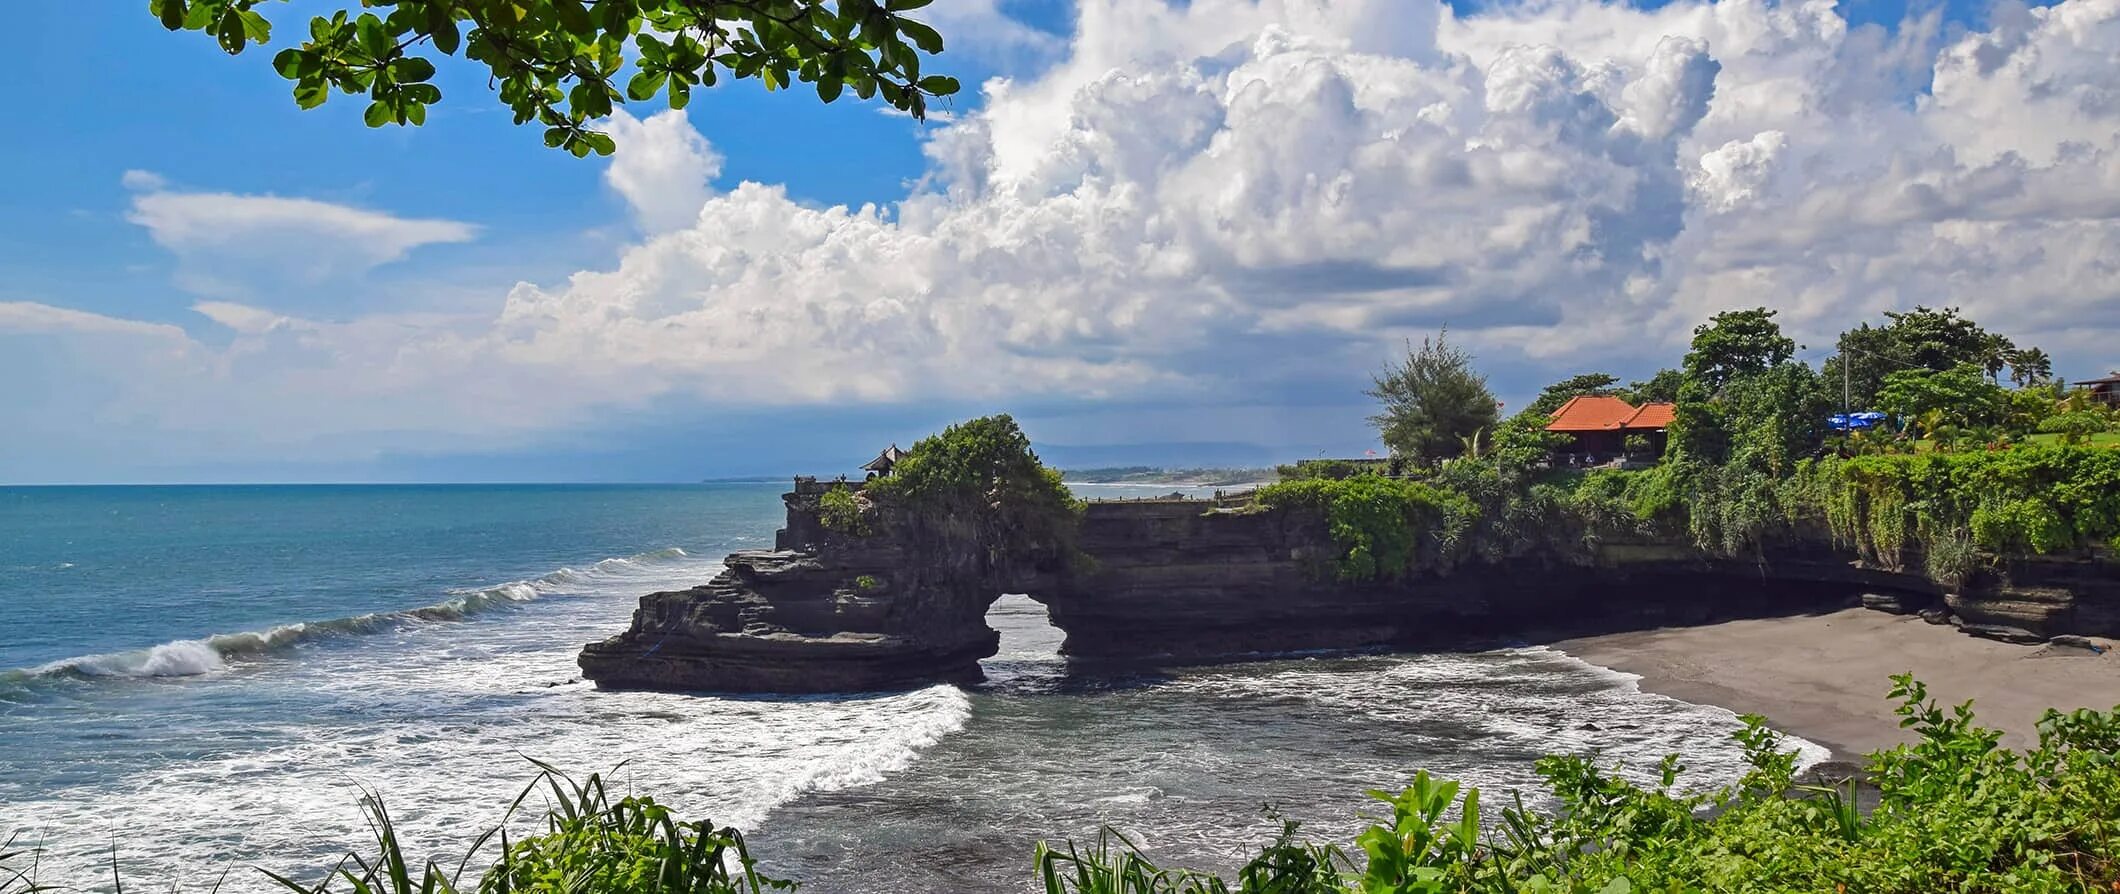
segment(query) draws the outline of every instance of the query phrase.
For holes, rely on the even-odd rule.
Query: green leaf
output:
[[[657,66],[666,66],[669,52],[669,47],[663,44],[650,34],[642,33],[636,37],[636,45],[640,51],[642,59],[647,63],[653,63]]]
[[[599,156],[608,156],[613,154],[615,150],[615,141],[609,134],[598,132],[591,132],[584,135],[584,140]]]
[[[824,78],[817,82],[817,91],[820,99],[824,102],[829,104],[835,101],[841,93],[844,87],[844,81],[834,78]]]
[[[423,58],[414,56],[407,56],[393,61],[389,66],[393,79],[401,83],[419,83],[431,79],[436,73],[435,65]]]
[[[435,47],[445,54],[454,55],[460,45],[461,36],[457,22],[445,13],[430,24],[430,31]],[[444,9],[439,4],[435,9]]]
[[[560,127],[551,127],[546,130],[544,134],[545,145],[550,148],[557,148],[567,141],[567,131]]]
[[[356,20],[356,30],[358,41],[363,52],[373,59],[380,60],[388,55],[395,44],[384,30],[382,21],[372,14],[364,14]]]
[[[329,87],[320,77],[299,81],[294,89],[294,96],[299,108],[306,110],[316,108],[325,102],[329,94]]]
[[[886,8],[892,12],[901,12],[919,9],[930,5],[934,0],[889,0]]]
[[[426,119],[426,103],[412,102],[405,107],[405,118],[412,126],[424,126]]]
[[[653,97],[661,88],[668,77],[664,72],[643,70],[634,75],[628,82],[626,92],[628,98],[634,101],[644,101]]]
[[[391,121],[392,117],[390,110],[382,101],[378,100],[371,103],[365,110],[363,118],[365,125],[372,128],[378,128]]]
[[[289,48],[277,53],[273,60],[273,65],[276,71],[285,79],[294,80],[299,78],[305,66],[306,54],[299,49]]]
[[[184,25],[188,9],[185,0],[150,0],[150,9],[157,17],[165,29],[173,31],[180,30]]]
[[[690,95],[690,86],[682,80],[673,78],[669,83],[669,99],[670,109],[681,110],[685,108],[689,101]]]
[[[217,29],[218,40],[223,49],[231,55],[241,53],[248,38],[240,15],[231,12],[221,17]]]
[[[268,43],[270,39],[270,22],[262,16],[253,10],[242,10],[239,14],[242,20],[245,32],[252,42],[260,44]]]
[[[569,33],[578,37],[585,37],[595,32],[595,26],[587,9],[577,0],[548,0],[562,28]]]
[[[944,96],[955,94],[960,88],[960,83],[954,78],[940,75],[926,77],[917,82],[920,89],[930,94]]]
[[[1626,877],[1622,876],[1613,879],[1600,890],[1599,894],[1630,894],[1633,889],[1630,881]]]
[[[919,22],[910,20],[900,20],[898,24],[899,30],[906,36],[910,38],[924,51],[931,54],[942,52],[944,47],[942,37],[935,29]]]

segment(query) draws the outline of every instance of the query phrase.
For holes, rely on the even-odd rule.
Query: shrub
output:
[[[1257,504],[1269,509],[1299,509],[1321,515],[1339,552],[1333,567],[1338,578],[1349,581],[1393,580],[1423,572],[1446,570],[1461,557],[1465,531],[1477,510],[1460,494],[1443,491],[1422,482],[1365,475],[1342,479],[1313,478],[1277,483],[1258,490]]]
[[[891,474],[868,483],[865,492],[884,523],[893,527],[916,548],[957,561],[978,562],[984,572],[1006,576],[1009,568],[1072,556],[1081,505],[1064,485],[1058,471],[1042,465],[1026,436],[1009,415],[996,415],[959,423],[916,443],[895,465]]]
[[[838,483],[827,490],[819,497],[819,524],[828,531],[854,536],[862,536],[871,532],[863,512],[864,506],[844,483]]]
[[[1372,792],[1391,812],[1356,837],[1367,865],[1340,869],[1329,860],[1291,861],[1289,873],[1244,876],[1235,888],[1203,873],[1161,869],[1135,851],[1103,854],[1097,868],[1073,877],[1044,876],[1048,894],[1103,892],[1287,892],[1291,894],[1626,894],[1637,891],[1844,892],[1911,894],[1952,891],[2028,894],[2109,892],[2120,887],[2120,798],[2120,711],[2046,712],[2035,748],[2021,754],[1999,746],[2000,733],[1976,725],[1969,703],[1942,710],[1919,682],[1900,675],[1890,691],[1904,724],[1919,734],[1916,743],[1870,754],[1868,772],[1878,791],[1878,805],[1867,815],[1857,808],[1853,788],[1800,781],[1795,753],[1779,750],[1783,740],[1754,715],[1736,735],[1751,770],[1735,784],[1707,794],[1681,795],[1676,787],[1683,771],[1675,756],[1663,760],[1656,784],[1644,787],[1619,779],[1582,756],[1548,756],[1536,765],[1556,805],[1549,813],[1526,809],[1519,798],[1484,825],[1480,793],[1421,773],[1400,793]],[[1127,885],[1105,866],[1123,868],[1131,879],[1183,879],[1186,886]],[[1261,855],[1296,847],[1285,834]],[[1311,845],[1306,854],[1330,854],[1332,849]]]

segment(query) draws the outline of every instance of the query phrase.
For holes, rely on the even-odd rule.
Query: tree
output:
[[[2054,379],[2051,359],[2042,349],[2034,347],[2012,351],[2008,359],[2012,381],[2021,388],[2047,384]]]
[[[942,38],[933,28],[905,16],[933,0],[361,0],[360,4],[311,18],[305,42],[277,53],[272,65],[292,82],[294,101],[305,110],[325,103],[332,90],[370,98],[363,120],[368,126],[424,124],[428,107],[442,100],[435,60],[459,55],[480,65],[519,125],[533,121],[543,126],[545,143],[578,156],[612,153],[614,142],[591,126],[628,100],[647,101],[664,94],[671,108],[684,109],[695,86],[713,86],[724,72],[738,79],[757,77],[772,91],[807,82],[827,104],[849,89],[865,101],[875,95],[917,118],[924,117],[929,99],[957,93],[956,79],[921,73],[921,55],[942,53]],[[150,10],[167,29],[206,32],[231,56],[268,41],[273,26],[257,9],[266,0],[149,0]],[[615,80],[630,61],[636,68],[621,90]]]
[[[1603,373],[1587,373],[1573,376],[1545,387],[1537,398],[1522,411],[1543,421],[1573,397],[1589,395],[1611,395],[1615,393],[1613,386],[1618,382],[1617,377]]]
[[[1873,405],[1887,376],[1897,371],[1913,369],[1946,372],[1961,364],[1973,364],[1993,381],[2005,367],[2016,370],[2015,359],[2030,351],[2043,360],[2044,352],[2034,348],[2019,351],[2010,339],[1983,329],[1977,323],[1961,316],[1956,308],[1932,309],[1919,305],[1909,312],[1886,312],[1887,324],[1877,328],[1866,323],[1842,334],[1838,341],[1839,353],[1824,363],[1823,374],[1830,383],[1842,383],[1844,365],[1846,388],[1857,410]]]
[[[1762,308],[1720,312],[1695,330],[1691,348],[1683,359],[1683,371],[1687,377],[1701,383],[1711,397],[1720,392],[1725,385],[1739,376],[1761,373],[1791,358],[1797,348],[1796,342],[1784,336],[1773,318],[1778,312]]]
[[[1943,424],[1958,429],[1989,427],[2003,423],[2009,405],[2007,392],[1986,379],[1982,367],[1972,363],[1964,363],[1942,372],[1923,369],[1901,370],[1888,375],[1877,397],[1877,406],[1903,421],[1915,423],[1924,436],[1933,435]]]
[[[1678,398],[1680,389],[1684,382],[1684,374],[1681,370],[1668,368],[1659,371],[1648,379],[1634,382],[1621,394],[1633,403],[1640,404],[1655,402],[1675,402]]]
[[[1425,338],[1417,348],[1409,342],[1404,362],[1392,364],[1374,378],[1374,387],[1365,393],[1383,402],[1384,410],[1371,418],[1386,445],[1398,454],[1425,459],[1450,458],[1463,451],[1466,438],[1494,427],[1498,413],[1495,399],[1483,377],[1471,368],[1472,355],[1448,343],[1446,331],[1429,340]]]

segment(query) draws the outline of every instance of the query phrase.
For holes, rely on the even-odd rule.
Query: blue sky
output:
[[[745,84],[713,91],[609,160],[574,160],[513,125],[470,67],[444,65],[445,100],[423,128],[363,128],[351,97],[302,113],[261,51],[230,59],[197,34],[169,34],[132,4],[28,4],[18,34],[95,36],[24,41],[26,94],[55,97],[0,153],[13,178],[0,203],[0,402],[18,435],[0,447],[0,481],[675,480],[826,468],[972,413],[1013,410],[1060,462],[1262,462],[1371,448],[1360,386],[1404,341],[1449,324],[1512,403],[1554,378],[1593,368],[1639,377],[1675,360],[1690,326],[1717,308],[1767,303],[1809,344],[1891,307],[1947,302],[2057,354],[2065,373],[2116,364],[2120,319],[2100,260],[2114,251],[2113,112],[2068,99],[2120,87],[2091,61],[2113,50],[2112,0],[2069,0],[2089,27],[2012,5],[1675,3],[1643,8],[1570,0],[1455,10],[1379,0],[1158,3],[938,0],[951,49],[938,64],[968,85],[944,117],[922,124],[849,99],[831,106]],[[319,2],[270,10],[285,43]]]

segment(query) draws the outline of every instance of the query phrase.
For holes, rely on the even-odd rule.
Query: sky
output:
[[[167,34],[135,3],[29,4],[16,95],[43,98],[0,147],[0,482],[669,481],[853,469],[879,450],[976,414],[1011,411],[1056,464],[1254,464],[1376,449],[1363,387],[1407,343],[1447,327],[1510,406],[1574,372],[1642,378],[1677,361],[1693,327],[1718,310],[1766,305],[1817,361],[1840,331],[1894,309],[1948,305],[2053,357],[2064,378],[2120,368],[2120,0],[2003,3],[1523,0],[1445,5],[1416,0],[939,0],[925,11],[950,48],[925,68],[957,75],[967,89],[924,123],[846,98],[833,105],[744,81],[700,93],[684,113],[635,104],[606,124],[620,148],[612,159],[575,159],[516,126],[471,66],[443,65],[444,100],[423,128],[363,128],[352,97],[300,112],[261,50],[230,58],[197,34]],[[268,6],[282,46],[325,1]]]

